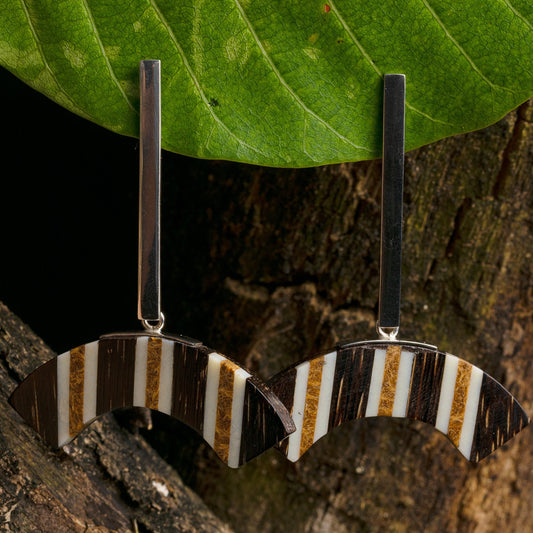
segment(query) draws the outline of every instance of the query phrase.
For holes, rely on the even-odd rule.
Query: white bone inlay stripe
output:
[[[373,417],[378,415],[379,406],[384,374],[386,354],[386,350],[382,349],[376,349],[374,353],[374,358],[367,405],[365,415],[365,417]]]
[[[314,437],[313,442],[315,442],[328,433],[328,429],[331,406],[331,400],[334,380],[337,354],[337,352],[332,352],[324,356],[324,365],[322,370],[321,385],[318,405],[315,426]]]
[[[472,366],[470,381],[463,422],[458,448],[461,453],[470,461],[470,458],[476,423],[479,400],[483,376],[483,372],[479,368]]]
[[[448,353],[446,355],[442,381],[439,401],[435,426],[437,429],[446,435],[448,431],[449,422],[454,395],[456,378],[458,369],[458,358]]]
[[[392,417],[406,417],[407,412],[410,388],[412,367],[414,359],[414,353],[402,350],[398,370],[394,403],[392,413]]]
[[[70,352],[65,352],[57,357],[57,386],[58,430],[58,446],[60,447],[71,440],[69,429],[69,400],[70,378]]]
[[[233,396],[232,401],[231,424],[229,449],[228,460],[228,466],[234,468],[239,467],[239,460],[242,432],[242,423],[244,407],[244,401],[246,384],[247,380],[251,375],[243,369],[237,369],[234,373]]]
[[[146,396],[146,381],[147,359],[147,350],[149,337],[144,336],[142,337],[138,337],[136,341],[135,362],[134,384],[133,405],[141,407],[145,406]]]
[[[215,437],[219,382],[221,362],[225,359],[219,354],[212,352],[209,356],[206,385],[204,413],[203,437],[210,446],[214,448]]]
[[[173,359],[174,343],[167,339],[162,339],[161,358],[160,381],[159,391],[158,410],[169,415],[171,414],[172,398],[173,368]]]
[[[296,431],[290,435],[288,441],[287,458],[294,462],[298,460],[300,456],[300,447],[305,409],[305,405],[310,364],[309,362],[305,362],[297,367],[295,385],[293,406],[291,412],[292,418],[296,427]]]
[[[84,379],[83,413],[83,423],[87,424],[96,417],[97,385],[98,350],[98,341],[96,341],[85,345],[85,356]]]

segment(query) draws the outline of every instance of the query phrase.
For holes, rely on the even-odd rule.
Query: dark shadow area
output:
[[[0,75],[5,100],[2,187],[0,205],[4,254],[0,269],[0,299],[28,324],[55,350],[59,353],[113,331],[135,330],[141,327],[136,318],[137,278],[138,141],[111,132],[71,113],[24,84],[3,68]],[[163,152],[162,262],[163,307],[167,320],[166,331],[199,336],[203,329],[193,327],[200,297],[203,276],[208,257],[205,199],[209,163]]]

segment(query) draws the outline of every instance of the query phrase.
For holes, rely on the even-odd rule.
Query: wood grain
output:
[[[55,390],[51,385],[56,371],[56,358],[52,350],[0,302],[0,352],[8,355],[0,359],[0,531],[62,533],[133,533],[136,529],[140,531],[180,531],[210,533],[231,533],[232,529],[214,515],[203,502],[182,480],[178,473],[141,436],[121,428],[114,417],[104,417],[95,422],[75,443],[60,452],[55,452],[26,424],[8,402],[7,394],[18,386],[16,375],[21,376],[45,363],[48,378],[44,383],[47,387],[37,394],[41,401],[46,397],[45,392]],[[41,411],[55,416],[57,408]],[[168,490],[168,497],[161,493],[157,487]],[[41,369],[38,376],[43,377]]]
[[[400,362],[401,350],[400,346],[393,345],[387,348],[384,373],[378,410],[378,416],[392,416],[393,409]]]
[[[57,398],[57,360],[53,358],[33,372],[26,378],[24,387],[17,387],[10,397],[9,402],[22,417],[42,438],[53,446],[57,446],[58,435]]]
[[[70,436],[74,437],[84,428],[83,419],[84,387],[85,367],[85,346],[83,345],[70,351],[70,367],[69,371],[70,377],[69,402],[69,430]]]
[[[441,353],[436,353],[424,351],[415,352],[414,358],[408,407],[407,417],[413,419],[427,422],[428,424],[435,425],[440,394],[440,390],[444,367],[445,355]]]
[[[161,362],[163,343],[170,343],[173,356],[172,369],[171,414],[204,435],[205,403],[207,394],[208,358],[215,352],[204,346],[186,344],[177,337],[119,334],[102,338],[97,345],[96,415],[133,405],[135,382],[145,387],[145,406],[154,409],[158,408],[161,377]],[[218,353],[221,362],[219,378],[213,382],[216,414],[213,448],[219,457],[230,466],[239,466],[286,438],[294,429],[289,413],[285,407],[266,385],[243,370],[241,366]],[[85,344],[41,366],[16,388],[11,398],[11,403],[29,424],[52,445],[63,445],[78,434],[85,426],[83,422],[84,394],[90,392],[84,390]],[[234,395],[234,379],[236,372],[240,372],[239,401],[245,403],[237,410],[232,410]],[[69,371],[65,376],[58,371],[57,360],[61,361],[63,369],[68,365]],[[59,422],[67,417],[67,434]],[[58,397],[58,378],[61,386],[62,397]]]
[[[147,356],[146,386],[145,399],[145,406],[151,409],[157,410],[159,403],[159,390],[161,367],[161,361],[162,339],[155,337],[150,337],[148,341]]]
[[[450,419],[448,429],[448,436],[452,442],[456,447],[459,445],[459,441],[462,429],[469,386],[471,371],[471,365],[460,359],[458,366],[457,377],[456,377],[453,401],[450,415]]]
[[[216,418],[215,439],[213,447],[215,451],[224,462],[228,461],[230,442],[230,435],[232,420],[233,386],[234,384],[234,374],[238,366],[228,361],[224,361],[221,366],[218,388],[218,397]]]
[[[320,391],[321,387],[322,369],[324,361],[323,355],[310,361],[310,364],[305,401],[305,407],[303,419],[303,429],[300,444],[300,454],[303,454],[307,449],[311,447],[314,441],[315,426],[317,414]]]
[[[383,342],[338,349],[333,388],[329,410],[329,431],[345,422],[365,416],[371,379],[381,380],[378,416],[392,416],[397,390],[398,371],[402,353],[413,354],[406,416],[435,426],[440,409],[442,419],[447,420],[445,433],[454,445],[471,461],[477,462],[515,435],[529,423],[529,418],[511,394],[486,374],[483,375],[479,397],[473,398],[471,402],[479,402],[477,413],[471,409],[473,421],[466,421],[465,417],[471,376],[474,367],[469,363],[450,355],[425,347]],[[315,417],[311,416],[319,393],[320,381],[316,370],[310,371],[307,388],[311,387],[311,394],[307,393],[306,402],[306,412],[301,427],[296,427],[302,436],[300,457],[313,443]],[[293,391],[299,364],[275,376],[269,382],[274,392],[285,399],[287,408],[291,407],[295,400],[286,391]],[[457,364],[457,372],[450,390],[442,388],[443,370],[447,357],[452,365]],[[386,350],[383,375],[373,377],[374,367],[373,362],[376,350]],[[317,369],[324,359],[322,354],[305,361],[300,365],[309,365],[309,369]],[[288,449],[285,444],[278,448],[287,455]],[[460,447],[461,434],[467,441]]]

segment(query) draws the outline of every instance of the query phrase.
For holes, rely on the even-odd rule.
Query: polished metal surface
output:
[[[401,262],[403,202],[404,161],[404,147],[405,129],[404,125],[405,109],[405,76],[401,74],[390,74],[384,76],[383,131],[382,197],[381,202],[381,238],[379,312],[377,327],[383,332],[399,328],[400,322]]]
[[[396,340],[397,336],[399,332],[399,327],[393,327],[383,328],[378,326],[377,325],[376,330],[378,334],[381,339],[386,340],[392,341]]]
[[[341,341],[336,345],[336,349],[341,349],[353,347],[370,345],[371,346],[399,345],[400,346],[424,349],[422,350],[438,351],[438,346],[433,345],[422,342],[397,339],[391,340],[381,339],[376,340],[352,341]]]
[[[162,321],[160,291],[160,186],[161,180],[160,169],[161,147],[161,101],[160,60],[142,60],[140,64],[140,172],[139,205],[138,302],[138,318],[146,324],[153,320],[157,325]]]
[[[161,333],[161,331],[156,332],[148,331],[134,331],[132,332],[118,332],[107,334],[100,336],[99,340],[108,339],[121,339],[143,337],[148,335],[154,337],[159,337],[170,340],[179,342],[188,346],[195,347],[197,348],[203,346],[202,342],[193,338],[181,335],[176,335]]]

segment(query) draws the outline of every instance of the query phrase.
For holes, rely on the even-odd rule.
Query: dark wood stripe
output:
[[[24,380],[22,384],[14,391],[9,401],[14,408],[35,431],[40,434],[42,438],[54,447],[58,446],[58,421],[57,390],[57,359],[56,357],[38,368]]]
[[[84,427],[83,420],[84,390],[85,360],[85,345],[70,350],[69,391],[69,433],[71,437],[75,437]]]
[[[444,368],[445,358],[445,354],[438,352],[433,352],[425,351],[415,353],[411,377],[411,385],[410,389],[407,413],[407,417],[435,425],[436,421]]]
[[[160,374],[161,366],[162,338],[151,337],[148,339],[147,352],[146,379],[145,396],[145,406],[148,408],[157,410],[159,401]]]
[[[272,390],[286,408],[291,414],[294,401],[294,394],[297,370],[295,366],[288,370],[279,374],[272,379],[270,383]],[[247,457],[246,453],[254,453],[253,450],[257,450],[260,444],[255,442],[253,436],[246,434],[244,420],[243,422],[243,439],[241,442],[241,459]],[[254,405],[252,409],[247,409],[247,400],[252,401],[254,397],[250,392],[247,384],[245,402],[245,413],[248,412],[248,424],[252,427],[258,427],[258,422],[253,418],[255,409],[261,409],[261,405]],[[288,446],[288,439],[285,439],[280,445],[280,449],[285,453]],[[257,451],[253,457],[261,452]],[[261,437],[265,439],[266,434]]]
[[[228,462],[231,431],[232,413],[233,399],[234,377],[235,372],[239,367],[234,363],[227,360],[222,360],[220,367],[219,384],[218,388],[217,407],[215,434],[213,449],[222,460],[226,463]]]
[[[286,373],[279,374],[280,380],[273,379],[272,392],[261,382],[253,376],[247,380],[245,392],[239,463],[244,464],[284,439],[279,448],[285,452],[288,441],[285,437],[295,429],[288,410],[292,407],[296,369],[292,368]],[[278,390],[283,398],[281,403],[272,393],[277,394]],[[287,400],[290,406],[286,405],[284,400]],[[283,409],[282,402],[288,409]]]
[[[206,348],[195,348],[176,342],[174,346],[174,351],[171,414],[202,434],[203,434],[203,426],[206,382],[207,374],[208,354]]]
[[[294,367],[278,375],[279,379],[273,379],[271,385],[273,391],[277,396],[289,412],[291,412],[294,401],[294,394],[297,370],[296,367]]]
[[[483,374],[478,410],[470,460],[476,462],[481,460],[518,433],[529,423],[529,418],[520,405],[509,393],[506,389],[487,374]]]
[[[96,414],[99,415],[120,407],[127,407],[133,405],[133,400],[135,365],[135,356],[136,338],[130,339],[104,339],[99,341],[98,350],[97,391]]]
[[[347,421],[365,416],[374,358],[374,348],[351,347],[339,350],[335,372],[328,431]]]

